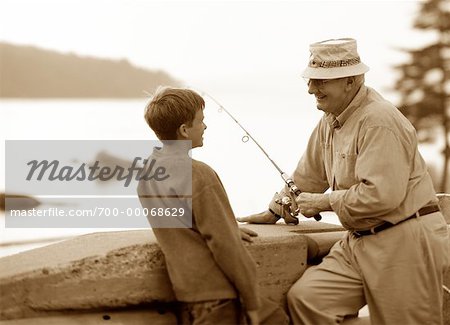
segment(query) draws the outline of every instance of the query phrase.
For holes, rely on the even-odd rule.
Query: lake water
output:
[[[0,100],[0,135],[2,139],[45,140],[152,140],[157,139],[143,119],[143,112],[147,99],[140,100]],[[193,150],[192,157],[210,164],[218,173],[227,191],[236,216],[243,216],[263,211],[274,193],[282,187],[283,183],[276,169],[251,140],[245,143],[240,140],[245,134],[232,119],[223,112],[218,112],[218,106],[208,99],[205,114],[205,122],[208,126],[204,138],[204,146]],[[262,94],[232,93],[212,94],[253,136],[284,171],[291,173],[306,146],[309,135],[322,114],[314,108],[313,98],[299,93],[289,93],[281,91]],[[98,231],[118,230],[101,228],[5,228],[2,213],[0,227],[0,256],[6,255],[47,244],[49,240],[59,240],[63,237]],[[438,159],[436,148],[421,146],[427,161],[435,163]],[[5,163],[0,165],[0,192],[5,190]],[[325,213],[324,222],[338,223],[337,217],[331,213]],[[5,143],[1,140],[0,149],[4,162]],[[42,240],[42,242],[17,245],[13,243]]]

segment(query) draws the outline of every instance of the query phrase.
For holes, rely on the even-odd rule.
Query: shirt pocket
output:
[[[348,189],[353,185],[357,183],[355,172],[356,163],[357,159],[357,154],[353,154],[342,152],[336,152],[335,165],[335,170],[334,172],[337,189]]]

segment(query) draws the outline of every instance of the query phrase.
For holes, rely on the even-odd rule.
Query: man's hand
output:
[[[323,211],[332,211],[329,199],[329,194],[324,194],[310,193],[302,192],[296,199],[299,210],[301,214],[308,218],[312,217],[317,214]]]
[[[243,240],[249,242],[253,242],[253,238],[251,237],[257,237],[258,235],[256,232],[247,228],[242,228],[244,227],[240,228],[239,228],[242,241]]]
[[[250,325],[257,325],[259,324],[258,311],[256,310],[247,310],[246,312],[247,320],[249,324]]]
[[[255,224],[275,224],[278,220],[279,218],[274,216],[270,211],[266,210],[266,211],[256,214],[244,217],[239,217],[238,216],[237,221],[241,222],[245,222]]]

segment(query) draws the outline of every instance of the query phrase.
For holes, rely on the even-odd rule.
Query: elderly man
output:
[[[294,198],[300,212],[308,218],[322,211],[334,211],[348,231],[318,266],[310,267],[288,292],[288,304],[294,324],[338,324],[347,316],[355,315],[367,303],[372,324],[442,324],[442,294],[443,270],[448,266],[448,235],[446,223],[439,209],[430,176],[418,149],[415,129],[399,110],[374,90],[364,85],[364,74],[370,69],[360,61],[355,39],[335,39],[312,44],[309,64],[302,74],[308,83],[308,92],[316,97],[318,109],[325,113],[310,137],[307,148],[292,176],[295,183],[303,193]],[[271,202],[267,211],[237,220],[254,223],[275,223],[281,216],[288,222],[293,220],[283,207],[281,198],[287,195],[287,189],[283,189]]]

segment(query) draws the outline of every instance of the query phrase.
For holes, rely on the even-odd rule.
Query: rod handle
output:
[[[291,179],[288,179],[286,182],[290,189],[290,190],[294,192],[296,196],[300,195],[301,193],[300,189],[298,189],[298,188],[295,184]],[[312,217],[317,221],[320,221],[322,218],[323,217],[319,214],[317,214]]]

